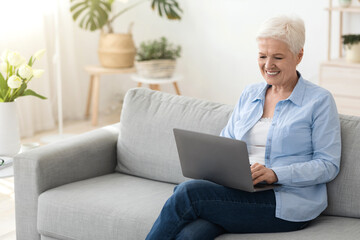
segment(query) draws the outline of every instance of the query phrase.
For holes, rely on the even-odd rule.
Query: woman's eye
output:
[[[280,60],[284,58],[279,57],[275,57],[276,60]]]
[[[265,56],[259,56],[259,58],[264,59],[267,57]]]

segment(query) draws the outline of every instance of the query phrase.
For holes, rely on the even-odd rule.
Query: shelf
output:
[[[118,73],[121,74],[131,73],[135,73],[136,71],[135,67],[127,68],[105,68],[101,66],[90,65],[84,67],[85,71],[86,71],[91,74],[114,74]]]
[[[339,59],[334,59],[327,61],[323,62],[322,65],[333,66],[341,67],[356,68],[360,68],[360,63],[350,63],[345,60],[345,58],[341,58]]]
[[[326,8],[326,10],[331,11],[347,12],[354,13],[360,13],[360,7],[357,7],[354,6],[350,7],[336,7]]]

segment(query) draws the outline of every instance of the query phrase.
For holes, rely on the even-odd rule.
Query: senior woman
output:
[[[272,190],[250,193],[226,187],[204,180],[192,180],[182,183],[175,188],[174,193],[167,201],[146,239],[212,239],[223,233],[259,233],[292,231],[304,228],[310,221],[318,216],[327,206],[327,196],[326,183],[335,178],[339,171],[341,146],[339,117],[332,95],[326,90],[304,79],[296,69],[302,59],[305,36],[304,22],[300,19],[286,16],[280,16],[267,20],[262,26],[257,37],[258,49],[258,64],[265,82],[250,85],[243,92],[226,126],[221,132],[221,136],[247,141],[251,165],[253,184],[265,181],[270,184],[277,183],[282,185]]]

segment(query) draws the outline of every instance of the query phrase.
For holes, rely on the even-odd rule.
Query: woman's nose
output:
[[[271,68],[274,64],[272,60],[273,59],[267,58],[265,63],[265,67],[267,68]]]

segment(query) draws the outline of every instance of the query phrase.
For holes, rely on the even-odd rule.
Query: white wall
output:
[[[184,12],[182,21],[172,22],[158,17],[150,8],[149,2],[131,10],[116,20],[115,28],[117,32],[126,31],[128,25],[132,20],[135,24],[133,30],[134,40],[137,46],[144,40],[148,40],[165,36],[171,41],[182,46],[182,56],[178,61],[177,72],[184,75],[184,79],[179,85],[183,95],[191,96],[234,105],[246,85],[263,80],[257,66],[257,45],[254,37],[260,25],[265,19],[280,14],[296,14],[304,19],[306,27],[306,35],[305,54],[302,62],[298,68],[305,78],[317,84],[319,64],[327,58],[327,26],[328,13],[324,10],[328,5],[328,0],[187,0],[178,0]],[[102,113],[106,113],[117,107],[126,90],[137,85],[127,76],[105,76],[101,83],[100,104]],[[89,64],[98,64],[97,51],[99,32],[91,33],[75,27],[75,34],[78,64],[80,68]],[[80,76],[81,85],[86,89],[90,78],[84,71]],[[334,14],[334,35],[337,40],[337,23],[338,15]],[[351,27],[359,29],[359,19],[355,17],[357,21],[352,20]],[[164,91],[174,93],[173,87],[171,85],[162,87]],[[337,46],[335,41],[333,47],[336,52]],[[345,23],[351,18],[346,16]],[[359,6],[358,1],[352,1]]]

